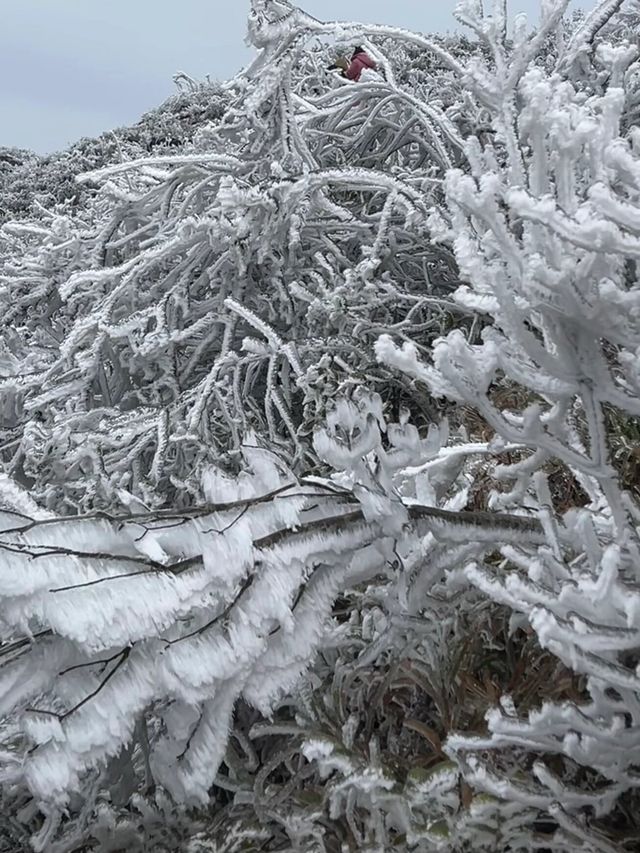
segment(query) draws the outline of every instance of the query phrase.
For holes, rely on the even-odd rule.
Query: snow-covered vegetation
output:
[[[157,109],[149,112],[136,124],[131,127],[118,128],[95,139],[82,139],[67,150],[41,158],[28,151],[0,147],[0,222],[41,216],[43,208],[59,210],[66,203],[72,209],[83,208],[91,191],[91,186],[79,184],[76,179],[79,174],[114,163],[156,154],[164,154],[179,150],[192,141],[193,134],[203,123],[220,119],[227,105],[225,94],[220,85],[208,82],[197,84],[185,75],[181,74],[174,77],[180,91]]]
[[[281,0],[252,0],[248,26],[256,60],[224,86],[181,79],[182,93],[136,125],[46,159],[3,148],[0,158],[0,533],[0,851],[82,851],[440,851],[624,853],[640,846],[640,132],[638,3],[605,0],[584,15],[570,15],[568,0],[542,3],[539,21],[507,20],[506,3],[462,2],[457,13],[468,34],[444,39],[381,26],[321,22]],[[354,84],[326,70],[335,54],[360,43],[379,65]]]

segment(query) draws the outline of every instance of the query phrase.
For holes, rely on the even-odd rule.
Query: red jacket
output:
[[[367,54],[363,52],[355,55],[345,73],[345,77],[351,80],[359,81],[362,72],[365,68],[373,70],[377,70],[377,66],[374,60]]]

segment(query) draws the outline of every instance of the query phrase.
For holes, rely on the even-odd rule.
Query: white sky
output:
[[[251,54],[243,41],[249,0],[27,0],[3,0],[0,21],[0,145],[30,148],[43,153],[63,148],[81,136],[91,136],[114,127],[135,122],[143,112],[155,106],[176,90],[171,77],[178,69],[196,77],[228,78],[247,62]],[[457,0],[301,0],[299,5],[322,20],[357,20],[401,26],[424,32],[445,31],[456,26],[452,14]],[[539,7],[539,0],[510,0],[514,11],[526,11],[535,21]]]

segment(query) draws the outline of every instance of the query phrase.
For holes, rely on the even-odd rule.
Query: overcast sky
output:
[[[114,127],[135,122],[143,112],[159,104],[175,90],[172,77],[179,69],[195,77],[228,78],[247,62],[251,54],[243,42],[248,0],[29,0],[0,0],[0,145],[26,147],[44,153],[62,148],[82,136],[91,136]],[[401,26],[424,32],[453,30],[454,0],[304,0],[298,5],[322,20],[357,20]],[[526,11],[536,20],[539,0],[510,0],[514,11]]]

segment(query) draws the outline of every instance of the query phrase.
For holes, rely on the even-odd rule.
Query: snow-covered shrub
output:
[[[44,207],[51,211],[56,205],[66,205],[74,210],[86,206],[93,191],[90,186],[78,184],[76,179],[79,174],[111,164],[138,158],[150,154],[161,154],[188,146],[196,133],[210,122],[217,121],[224,113],[227,99],[221,85],[212,83],[199,83],[179,90],[159,107],[144,114],[139,122],[129,127],[116,128],[95,138],[83,138],[63,151],[41,156],[25,151],[0,148],[0,223],[14,219],[39,218]],[[175,82],[181,83],[178,74]]]
[[[83,845],[202,851],[276,850],[611,851],[637,833],[638,737],[638,506],[629,490],[640,397],[638,306],[638,134],[629,120],[636,102],[637,52],[615,0],[564,27],[565,2],[545,3],[535,31],[519,18],[510,34],[502,1],[484,19],[474,1],[460,8],[475,40],[434,40],[390,28],[323,23],[280,0],[253,0],[249,29],[258,57],[226,90],[230,108],[175,152],[112,163],[81,178],[93,191],[81,208],[6,226],[0,297],[2,313],[0,452],[8,474],[1,487],[0,701],[3,718],[0,776],[16,840],[29,826],[37,848],[55,853]],[[328,51],[363,43],[379,62],[380,72],[352,85],[325,72]]]
[[[11,252],[0,281],[4,318],[20,339],[10,344],[11,366],[0,386],[7,401],[0,431],[6,471],[29,487],[42,503],[63,513],[112,506],[124,490],[149,506],[201,499],[202,466],[223,461],[233,471],[243,433],[255,429],[298,470],[315,464],[309,437],[325,413],[326,403],[340,388],[367,382],[389,402],[410,405],[416,422],[429,423],[435,411],[426,395],[374,362],[373,344],[380,332],[395,330],[425,347],[457,317],[467,317],[446,296],[458,280],[451,252],[430,242],[427,225],[430,207],[441,202],[444,171],[459,159],[462,143],[454,123],[438,107],[421,101],[386,75],[349,87],[326,71],[326,50],[307,48],[318,34],[330,35],[336,28],[292,15],[295,21],[272,37],[254,35],[262,48],[254,64],[226,90],[232,104],[220,121],[200,130],[192,146],[178,153],[123,161],[80,177],[82,182],[102,187],[89,206],[72,220],[7,225],[4,232],[14,239],[35,226],[38,237],[21,256]]]
[[[473,514],[458,511],[467,494],[450,451],[441,450],[446,430],[433,428],[425,439],[406,421],[390,425],[383,419],[381,398],[362,392],[340,400],[314,438],[315,451],[335,470],[332,478],[295,478],[269,450],[259,450],[249,436],[243,450],[247,472],[232,479],[216,468],[205,471],[203,489],[209,502],[198,507],[112,516],[102,513],[64,519],[38,509],[28,496],[9,481],[4,481],[0,552],[3,556],[1,618],[4,636],[0,682],[6,748],[2,778],[6,786],[26,787],[49,816],[35,843],[46,851],[68,804],[92,791],[124,799],[159,786],[181,805],[205,806],[212,784],[226,785],[216,774],[224,759],[232,773],[226,745],[238,701],[268,717],[294,689],[320,649],[336,646],[342,630],[332,617],[333,604],[342,590],[384,580],[388,601],[405,600],[407,614],[422,613],[422,602],[444,566],[462,554],[479,561],[499,543],[513,546],[539,542],[543,532],[538,522],[505,514]],[[486,446],[459,446],[453,456],[482,453]],[[449,500],[423,503],[437,484]],[[91,798],[83,819],[96,818]]]
[[[489,562],[468,561],[460,572],[472,585],[513,611],[512,630],[533,629],[541,645],[585,681],[578,701],[550,702],[526,712],[508,695],[487,715],[487,734],[451,734],[444,749],[462,766],[466,781],[477,790],[547,812],[563,838],[562,849],[613,850],[598,830],[598,822],[621,808],[635,808],[638,781],[636,746],[640,737],[638,657],[640,630],[637,583],[639,510],[631,495],[621,489],[611,456],[608,408],[631,420],[640,417],[638,283],[635,260],[640,248],[638,137],[634,129],[624,135],[625,86],[638,49],[624,43],[584,53],[579,30],[567,52],[590,57],[592,74],[599,77],[602,91],[589,97],[562,74],[572,63],[559,59],[559,72],[549,77],[531,63],[524,44],[512,56],[503,50],[497,23],[477,22],[495,51],[495,74],[473,75],[474,92],[490,111],[496,135],[493,143],[468,142],[469,175],[452,169],[446,177],[448,216],[433,215],[432,228],[453,245],[464,284],[454,296],[460,303],[491,318],[480,343],[471,345],[457,329],[434,345],[432,361],[423,361],[410,343],[397,348],[387,336],[376,344],[379,359],[426,383],[432,392],[474,407],[493,433],[496,452],[507,441],[524,449],[517,462],[496,465],[490,475],[500,488],[491,494],[490,507],[534,513],[545,527],[546,541],[535,554],[507,545]],[[559,511],[560,497],[549,488],[548,464],[559,465],[582,490],[582,505]],[[526,407],[500,411],[491,396],[494,388],[508,382],[527,391]],[[554,27],[557,13],[549,8],[546,27]]]

